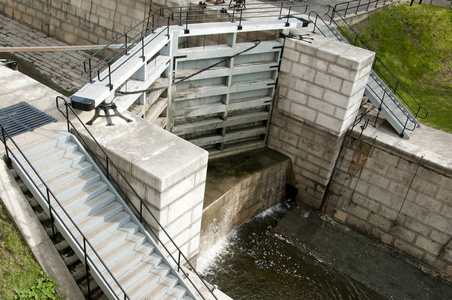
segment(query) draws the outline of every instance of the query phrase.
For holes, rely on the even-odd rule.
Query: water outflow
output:
[[[210,283],[217,285],[220,289],[234,299],[341,299],[386,299],[374,291],[357,282],[338,273],[319,261],[280,239],[273,231],[278,221],[286,211],[284,204],[278,204],[237,228],[198,259],[198,268]]]

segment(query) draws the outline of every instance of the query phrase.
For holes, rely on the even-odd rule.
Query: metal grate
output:
[[[32,131],[37,128],[52,122],[56,122],[56,119],[42,112],[41,111],[25,102],[21,102],[5,108],[0,109],[0,123],[6,130],[10,136],[15,136],[25,132]]]

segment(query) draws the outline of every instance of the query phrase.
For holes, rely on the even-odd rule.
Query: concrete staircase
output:
[[[130,299],[195,299],[194,295],[159,250],[151,237],[73,135],[66,133],[60,133],[25,146],[22,151],[33,167],[55,196],[50,201],[55,213],[55,225],[80,259],[88,263],[92,275],[109,299],[124,299],[124,291]],[[49,209],[46,187],[21,155],[17,154],[18,161],[12,160],[14,168],[48,215]],[[85,244],[87,249],[83,250]],[[35,182],[37,186],[30,182]]]
[[[374,106],[378,108],[383,117],[387,120],[400,136],[407,139],[410,137],[409,132],[414,130],[416,128],[422,125],[404,104],[391,90],[381,78],[377,74],[374,70],[371,70],[364,94],[367,96]],[[348,43],[347,39],[333,26],[328,25],[324,22],[322,23],[318,22],[316,30],[314,31],[321,34],[328,38],[337,39],[342,42]]]

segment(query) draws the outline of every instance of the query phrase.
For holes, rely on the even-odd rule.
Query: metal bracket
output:
[[[114,126],[113,122],[111,121],[111,117],[117,116],[123,119],[128,123],[133,122],[132,120],[125,117],[117,110],[117,108],[116,104],[112,103],[102,103],[97,107],[95,109],[95,114],[92,119],[87,122],[86,125],[92,125],[95,120],[99,117],[106,117],[107,121],[107,126]],[[109,109],[113,109],[113,114],[109,114]],[[104,111],[104,115],[101,115],[100,112],[102,110]]]

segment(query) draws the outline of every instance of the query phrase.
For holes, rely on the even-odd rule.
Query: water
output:
[[[357,282],[346,277],[331,269],[323,263],[301,251],[297,248],[278,238],[273,229],[286,210],[282,203],[268,210],[232,231],[227,237],[217,244],[208,252],[203,254],[198,260],[198,269],[210,283],[217,285],[220,289],[234,299],[374,299],[386,299],[374,291]]]

